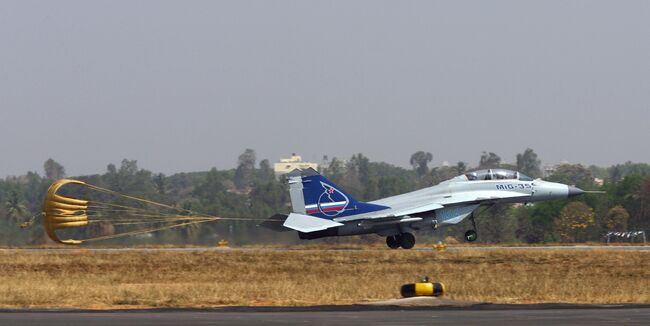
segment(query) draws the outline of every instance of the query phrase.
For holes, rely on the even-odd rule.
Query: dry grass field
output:
[[[204,307],[228,305],[300,305],[347,304],[398,297],[400,284],[416,281],[417,275],[427,275],[447,285],[451,299],[506,303],[531,303],[554,302],[581,303],[650,303],[650,252],[600,251],[596,250],[574,251],[514,250],[480,251],[471,248],[446,252],[380,249],[362,250],[233,250],[194,252],[153,251],[99,252],[78,249],[61,252],[30,252],[0,249],[0,308],[26,307],[129,308],[142,307]]]

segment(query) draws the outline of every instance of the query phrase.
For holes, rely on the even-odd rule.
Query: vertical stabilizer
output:
[[[296,169],[288,174],[288,179],[290,195],[292,207],[292,212],[300,214],[306,214],[306,212],[303,194],[303,189],[302,178],[299,170]]]
[[[289,175],[290,195],[294,213],[304,214],[327,219],[330,219],[382,210],[390,207],[367,203],[358,201],[335,184],[314,170],[310,168],[302,171],[294,170]]]

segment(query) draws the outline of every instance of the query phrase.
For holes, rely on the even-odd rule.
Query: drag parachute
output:
[[[43,211],[44,227],[47,234],[53,241],[59,242],[65,244],[79,244],[83,241],[77,240],[61,240],[57,235],[55,231],[58,229],[72,228],[86,226],[89,224],[87,212],[88,206],[88,201],[64,196],[57,194],[58,189],[67,184],[71,184],[86,185],[82,181],[63,179],[55,182],[48,189],[44,202]]]
[[[142,234],[182,227],[190,227],[196,224],[219,220],[258,220],[249,218],[226,218],[201,214],[185,209],[120,193],[86,183],[82,181],[69,179],[61,179],[53,183],[49,188],[44,199],[42,215],[45,231],[49,238],[58,243],[75,245],[90,241],[95,241]],[[69,234],[76,239],[62,239],[58,231]]]

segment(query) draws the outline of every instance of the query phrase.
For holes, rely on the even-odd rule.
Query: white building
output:
[[[302,161],[302,157],[293,153],[291,158],[286,158],[280,159],[280,161],[274,164],[274,171],[277,178],[282,175],[290,172],[295,169],[299,169],[303,170],[304,169],[313,168],[314,170],[318,170],[318,163],[306,162]]]

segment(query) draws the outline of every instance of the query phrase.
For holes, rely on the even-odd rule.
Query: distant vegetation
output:
[[[478,214],[479,242],[532,243],[602,241],[607,231],[650,230],[650,164],[628,162],[609,167],[584,166],[579,164],[562,164],[544,179],[575,185],[586,190],[604,190],[607,194],[590,194],[571,200],[549,202],[532,205],[496,205]],[[263,218],[290,210],[288,191],[283,179],[276,180],[269,160],[258,161],[254,150],[248,149],[239,156],[236,169],[173,174],[169,176],[139,168],[135,160],[123,160],[119,166],[110,163],[103,174],[73,177],[95,185],[173,205],[194,211],[218,216]],[[542,177],[541,161],[533,150],[527,149],[516,156],[515,164],[505,164],[499,156],[492,152],[483,152],[473,167],[462,161],[449,166],[429,168],[434,155],[421,151],[414,153],[409,159],[412,169],[406,169],[382,162],[374,162],[359,152],[345,161],[334,157],[320,171],[360,200],[371,200],[433,185],[470,170],[501,167],[520,171],[534,177]],[[0,245],[12,246],[47,243],[38,219],[32,228],[21,230],[19,225],[40,212],[44,193],[52,181],[66,176],[65,168],[50,158],[44,164],[43,174],[32,172],[0,181]],[[236,244],[269,243],[300,243],[294,233],[276,233],[257,227],[255,223],[240,221],[220,221],[183,231],[167,231],[148,237],[113,240],[112,244],[212,244],[221,239],[227,239]],[[432,241],[450,236],[459,238],[468,227],[467,221],[459,225],[434,232],[428,230],[419,232],[420,239]],[[359,242],[384,241],[381,237],[363,236],[354,240]],[[340,238],[317,241],[338,242],[349,240]],[[602,179],[602,184],[596,182],[594,178]]]

